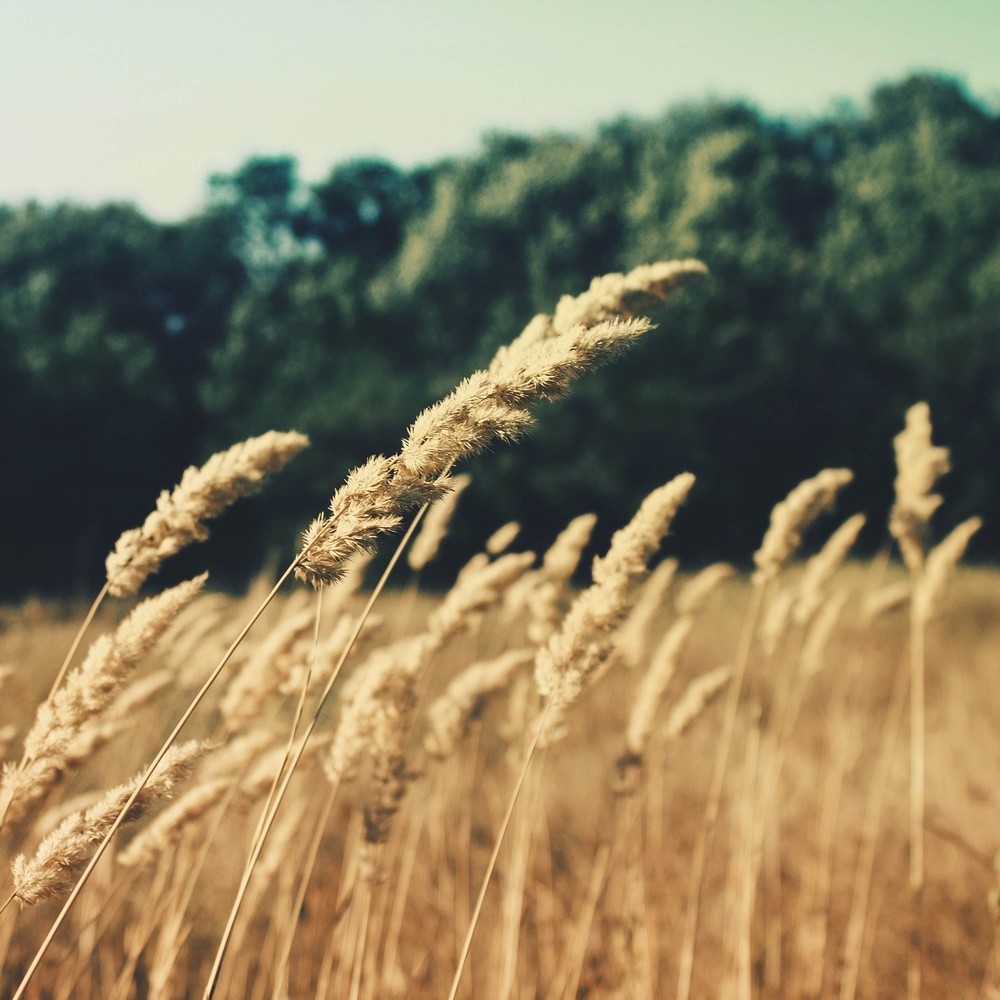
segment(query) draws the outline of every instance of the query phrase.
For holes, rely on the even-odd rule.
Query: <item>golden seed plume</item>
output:
[[[784,567],[801,542],[803,534],[817,517],[831,506],[840,490],[854,478],[848,469],[825,469],[813,477],[802,482],[773,508],[769,527],[754,558],[757,569],[753,576],[754,583],[760,585],[775,577]]]
[[[621,628],[617,632],[615,640],[616,651],[629,669],[636,669],[645,662],[648,651],[649,639],[656,617],[663,614],[667,593],[676,575],[679,564],[677,559],[670,558],[662,561],[652,572],[642,586],[635,604]]]
[[[118,864],[124,867],[144,867],[152,864],[164,853],[179,842],[184,834],[188,830],[221,802],[230,786],[230,782],[223,779],[216,779],[200,783],[186,792],[161,813],[118,854]]]
[[[848,594],[845,589],[833,593],[822,602],[818,612],[812,620],[804,641],[800,657],[800,668],[804,675],[809,677],[819,673],[823,666],[833,633],[839,621],[847,601]]]
[[[898,544],[906,565],[913,571],[923,564],[930,519],[942,501],[941,495],[930,493],[936,481],[950,470],[949,449],[933,445],[930,409],[926,402],[914,404],[907,412],[905,427],[894,439],[897,473],[895,484],[895,502],[890,514],[889,529]]]
[[[407,556],[408,563],[412,570],[419,571],[435,558],[444,539],[460,498],[471,482],[471,476],[463,473],[452,477],[450,491],[430,506],[424,518],[419,532],[410,547]]]
[[[506,689],[519,669],[533,662],[535,651],[531,648],[509,650],[497,658],[472,664],[455,677],[442,695],[433,702],[428,711],[428,731],[423,742],[429,754],[442,759],[451,755],[468,730],[470,722],[479,714],[490,697]]]
[[[626,728],[625,745],[627,758],[636,763],[642,761],[662,698],[676,670],[677,664],[692,629],[693,619],[687,615],[678,619],[670,628],[652,655],[649,668],[646,672],[639,687]]]
[[[514,520],[499,527],[487,540],[484,547],[488,554],[495,556],[507,550],[520,533],[521,525]]]
[[[942,593],[964,553],[972,537],[982,526],[982,519],[973,516],[957,526],[928,554],[923,573],[913,592],[912,613],[917,621],[926,623],[935,613]]]
[[[863,623],[867,626],[871,625],[878,617],[901,609],[909,603],[911,591],[911,585],[904,581],[884,586],[870,594],[863,603],[862,616]]]
[[[673,708],[662,731],[665,739],[674,739],[682,735],[720,692],[732,677],[733,671],[730,666],[722,666],[699,676],[690,683]]]
[[[542,565],[535,571],[525,574],[523,578],[510,588],[505,596],[504,609],[505,617],[510,620],[517,618],[526,610],[529,616],[528,639],[539,645],[547,641],[558,627],[562,617],[567,586],[578,566],[583,550],[587,545],[596,522],[596,514],[584,514],[573,518],[557,537],[543,556]]]
[[[548,340],[566,334],[574,325],[591,326],[610,318],[644,315],[672,292],[707,273],[706,265],[696,260],[679,260],[638,266],[627,274],[613,273],[594,278],[588,290],[576,296],[564,296],[558,303],[555,316],[537,315],[531,320],[522,333],[509,344],[500,348],[491,363],[489,371],[494,372],[505,366],[515,364],[523,353]]]
[[[719,562],[705,567],[685,582],[678,595],[676,602],[677,614],[692,616],[700,614],[711,596],[722,583],[734,575],[734,568],[729,563]]]
[[[142,660],[176,617],[200,592],[207,578],[207,573],[141,602],[117,628],[113,634],[101,636],[92,644],[83,663],[68,674],[63,685],[37,709],[35,721],[25,738],[22,762],[4,769],[3,784],[8,801],[7,819],[12,822],[19,822],[31,808],[42,800],[67,771],[80,764],[90,751],[119,731],[120,727],[105,731],[93,728],[97,719],[124,689]]]
[[[205,540],[209,535],[204,523],[216,517],[237,500],[259,490],[266,476],[281,469],[309,443],[307,437],[296,432],[271,432],[246,440],[212,456],[200,468],[190,467],[183,473],[180,483],[171,491],[163,491],[157,501],[156,508],[146,519],[141,527],[123,532],[106,561],[107,579],[110,593],[115,596],[134,594],[148,577],[157,571],[162,562],[192,542]]]
[[[857,514],[846,520],[830,537],[818,553],[807,562],[799,587],[793,612],[793,618],[797,624],[804,624],[812,618],[822,605],[827,585],[842,565],[866,521],[865,515]]]
[[[220,702],[220,710],[225,727],[229,733],[238,732],[257,717],[270,695],[276,692],[301,655],[306,655],[311,646],[316,610],[310,605],[282,619],[250,655],[246,663],[229,684]]]
[[[557,305],[552,324],[559,334],[578,324],[592,325],[614,316],[632,316],[645,315],[673,290],[707,274],[707,267],[699,261],[692,259],[640,265],[626,274],[612,273],[594,278],[587,292],[577,296],[564,296]]]
[[[77,877],[87,864],[93,852],[112,826],[141,779],[141,774],[129,782],[112,789],[97,803],[84,811],[70,816],[40,842],[33,857],[18,855],[12,864],[13,894],[24,904],[33,905],[46,899],[60,897],[73,887]],[[132,822],[144,816],[156,802],[171,795],[178,784],[188,777],[197,763],[210,750],[210,744],[193,741],[171,748],[167,753],[128,811],[124,822]]]
[[[566,709],[579,695],[587,682],[612,652],[614,631],[624,619],[634,585],[645,574],[648,561],[660,545],[677,511],[694,485],[694,475],[683,473],[647,496],[630,523],[614,534],[607,556],[594,560],[592,585],[576,599],[565,618],[560,629],[537,655],[534,674],[538,691],[548,702],[545,727],[540,742],[551,742],[559,734]]]
[[[412,706],[414,682],[432,657],[450,639],[473,626],[484,609],[500,600],[504,592],[522,576],[534,560],[533,553],[505,554],[493,562],[474,559],[463,568],[450,591],[427,620],[425,631],[376,650],[355,673],[343,691],[341,717],[324,765],[327,776],[333,782],[352,775],[379,726],[409,725],[409,718],[395,718],[407,706]],[[398,737],[384,735],[384,742],[387,747]]]
[[[789,586],[774,593],[770,596],[765,607],[759,630],[761,643],[767,655],[773,656],[791,624],[793,607],[797,597],[796,589]]]

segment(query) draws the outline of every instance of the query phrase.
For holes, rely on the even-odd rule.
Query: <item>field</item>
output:
[[[4,996],[25,997],[616,997],[997,997],[1000,984],[995,921],[1000,692],[994,681],[1000,638],[1000,579],[994,569],[956,567],[979,521],[954,522],[931,491],[948,455],[932,443],[928,410],[914,406],[896,443],[901,473],[889,528],[907,566],[886,546],[871,562],[844,562],[863,523],[851,509],[847,470],[825,470],[777,503],[749,576],[725,566],[679,567],[668,557],[694,478],[680,473],[651,494],[603,553],[589,545],[594,520],[579,510],[546,553],[520,553],[514,525],[499,528],[468,561],[449,590],[432,594],[420,581],[461,489],[476,489],[450,472],[461,457],[524,431],[529,409],[648,329],[634,313],[698,268],[687,262],[610,278],[557,310],[414,424],[398,456],[374,459],[345,482],[284,575],[257,578],[243,595],[212,593],[201,577],[137,601],[137,593],[166,556],[205,534],[204,524],[304,446],[294,435],[255,438],[186,475],[140,530],[121,536],[78,655],[69,656],[89,612],[38,601],[3,610],[0,625],[6,759],[2,839],[12,867],[0,920]],[[363,553],[379,535],[410,523],[422,530],[382,593],[389,540],[374,568]]]
[[[907,745],[905,720],[893,731],[893,683],[905,663],[906,615],[897,609],[863,630],[849,621],[831,639],[821,671],[810,682],[782,774],[781,813],[767,824],[759,885],[750,920],[739,910],[747,885],[741,868],[757,783],[767,775],[776,751],[767,736],[777,677],[788,677],[798,639],[792,634],[774,659],[754,654],[706,886],[694,971],[694,996],[716,995],[725,975],[739,970],[741,944],[748,935],[753,995],[806,995],[802,979],[823,967],[830,996],[840,980],[859,857],[872,833],[864,818],[889,756],[860,961],[859,996],[898,996],[904,991],[909,909],[906,884]],[[656,737],[632,800],[621,797],[615,765],[640,672],[621,666],[586,694],[566,740],[541,756],[487,900],[463,996],[665,996],[675,989],[691,852],[702,822],[722,708],[718,701],[676,742]],[[1000,750],[1000,695],[993,679],[1000,640],[1000,581],[994,571],[962,572],[928,641],[927,996],[977,996],[993,939],[991,858],[1000,816],[993,782]],[[412,757],[421,772],[394,822],[374,885],[361,988],[366,995],[446,996],[471,906],[514,777],[519,747],[504,724],[518,705],[505,695],[489,708],[452,757],[442,762]],[[38,996],[194,996],[205,981],[261,803],[226,815],[221,802],[140,875],[107,870],[82,898],[40,975]],[[228,967],[229,991],[270,996],[280,944],[287,934],[299,878],[331,785],[315,765],[297,778],[272,857],[265,853]],[[341,790],[318,857],[288,964],[291,996],[309,996],[324,975],[333,995],[346,995],[358,914],[346,905],[359,857],[358,788]],[[6,716],[22,731],[76,628],[76,620],[31,605],[5,612],[1,659],[21,668],[6,686]],[[47,808],[130,774],[148,760],[186,693],[175,687],[132,719],[129,730],[61,789]],[[674,700],[686,681],[731,659],[750,589],[732,581],[720,589],[700,616],[666,699]],[[470,662],[521,644],[496,610],[434,662],[431,694]],[[6,993],[56,908],[49,903],[4,914]],[[421,628],[432,599],[404,592],[387,595],[372,642]],[[204,615],[224,637],[239,624],[249,602],[203,596],[178,627],[175,642]],[[831,873],[827,946],[818,955],[804,934],[817,916],[811,897],[824,862]],[[832,855],[824,857],[819,826],[830,773],[844,767]],[[836,584],[859,596],[872,570],[857,564],[842,572]],[[180,675],[210,669],[218,644],[203,643]],[[275,698],[264,730],[277,742],[290,712]],[[672,620],[666,599],[646,637],[650,649]],[[145,670],[181,667],[166,642]],[[291,596],[277,604],[260,632],[302,603]],[[184,911],[175,886],[201,869]],[[849,674],[843,717],[833,712],[839,677]],[[637,804],[628,833],[615,832],[627,801]],[[215,846],[207,863],[199,856],[211,835]]]

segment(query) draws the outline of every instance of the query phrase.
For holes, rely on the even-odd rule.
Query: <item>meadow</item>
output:
[[[254,438],[187,472],[141,527],[125,533],[108,560],[107,583],[90,610],[31,601],[0,614],[4,747],[3,848],[12,866],[0,892],[4,997],[590,997],[1000,997],[996,911],[1000,694],[993,680],[1000,641],[1000,579],[994,569],[958,566],[979,522],[956,523],[933,490],[950,463],[922,404],[901,415],[895,506],[863,514],[888,526],[881,554],[865,562],[848,558],[864,522],[851,505],[849,470],[824,469],[777,502],[748,575],[724,564],[684,567],[671,557],[671,539],[684,532],[684,509],[699,502],[694,476],[673,468],[604,551],[595,551],[588,511],[567,511],[567,526],[544,553],[521,552],[516,524],[499,525],[444,592],[421,584],[474,482],[453,471],[464,457],[526,432],[532,408],[647,334],[655,302],[699,275],[700,264],[679,261],[606,277],[533,322],[485,368],[415,420],[397,456],[378,456],[348,476],[284,573],[256,578],[241,595],[214,592],[203,577],[158,592],[151,577],[170,554],[207,534],[206,522],[282,468],[307,442],[291,432]]]

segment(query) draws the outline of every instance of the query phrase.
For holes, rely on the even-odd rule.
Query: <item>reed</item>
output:
[[[703,269],[682,261],[605,277],[532,322],[486,366],[416,418],[394,454],[375,457],[350,473],[275,584],[258,580],[240,600],[206,594],[202,576],[140,603],[96,641],[32,718],[20,718],[28,627],[6,617],[0,633],[0,678],[12,721],[0,728],[0,744],[24,731],[24,757],[5,768],[12,881],[0,918],[1,993],[15,997],[243,996],[250,1000],[343,996],[354,1000],[431,996],[660,997],[674,981],[679,995],[851,997],[878,990],[917,995],[987,994],[997,979],[994,934],[982,899],[996,877],[988,863],[992,734],[989,640],[997,641],[991,577],[959,566],[981,522],[970,517],[934,546],[935,481],[948,468],[948,452],[932,443],[929,409],[915,406],[895,444],[900,466],[891,524],[908,580],[882,556],[864,576],[848,559],[866,523],[853,514],[797,564],[812,528],[852,479],[848,469],[824,469],[775,506],[748,579],[723,562],[693,571],[668,558],[648,572],[695,480],[685,472],[653,492],[593,564],[589,586],[573,585],[597,517],[574,516],[541,558],[515,550],[520,524],[503,525],[441,595],[418,587],[471,483],[457,468],[465,458],[527,430],[536,404],[563,395],[580,374],[613,358],[652,329],[643,312]],[[188,472],[143,528],[150,553],[133,537],[116,590],[141,585],[180,540],[204,537],[208,514],[239,489],[235,469],[255,448]],[[910,688],[910,809],[897,808],[892,780],[907,752],[896,745]],[[366,557],[387,533],[406,529],[373,591],[362,593]],[[383,589],[415,537],[405,593]],[[926,730],[923,675],[928,674],[941,722]],[[176,742],[187,722],[223,745]],[[940,919],[941,948],[924,948],[930,919]],[[140,826],[127,844],[107,850],[124,823]],[[279,593],[297,574],[320,592]],[[177,537],[152,546],[170,521]],[[45,901],[63,900],[54,923]]]

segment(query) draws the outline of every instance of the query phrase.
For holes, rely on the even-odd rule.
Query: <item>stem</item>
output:
[[[372,886],[366,881],[364,885],[364,893],[360,918],[360,926],[352,971],[352,976],[350,1000],[358,1000],[363,972],[364,957],[369,925],[372,896]]]
[[[75,636],[45,700],[43,704],[49,702],[65,675],[80,645],[85,634],[109,590],[109,585],[106,581],[101,590],[93,602]],[[10,794],[4,794],[3,803],[0,807],[0,828],[2,828],[12,800]],[[21,761],[22,767],[25,762],[23,755]]]
[[[99,608],[109,591],[110,584],[106,581],[96,597],[79,628],[53,683],[47,696],[46,701],[50,699],[66,674],[87,630],[92,622]]]
[[[57,932],[113,837],[124,821],[129,811],[175,740],[229,661],[236,649],[268,606],[281,587],[304,557],[308,550],[304,548],[283,573],[225,653],[217,666],[206,680],[174,727],[96,850],[67,899],[34,957],[11,1000],[20,1000]]]
[[[296,768],[301,760],[310,737],[315,729],[327,699],[349,655],[352,650],[376,601],[380,595],[428,506],[426,503],[417,513],[399,544],[366,604],[348,642],[345,646],[319,699],[310,721],[303,734],[282,779],[270,807],[262,815],[263,823],[244,872],[244,880],[248,881],[257,862]],[[216,960],[203,994],[204,1000],[212,1000],[218,985],[218,978],[228,936],[225,935],[216,956]],[[243,896],[238,894],[230,914],[230,923],[234,922]],[[227,924],[227,929],[231,934],[231,927]]]
[[[290,913],[290,921],[286,929],[279,957],[276,966],[273,1000],[278,1000],[287,993],[284,986],[288,976],[288,966],[299,919],[307,892],[308,886],[316,861],[335,798],[337,786],[332,786],[323,804],[307,854],[296,895]]]
[[[923,913],[924,857],[925,738],[925,689],[924,622],[911,608],[910,654],[910,842],[909,884],[913,917],[913,934],[910,942],[908,965],[908,995],[911,1000],[918,1000],[921,994]]]
[[[455,1000],[462,975],[470,953],[472,941],[481,913],[489,884],[498,859],[501,847],[529,768],[540,739],[552,702],[550,697],[536,725],[534,736],[527,750],[524,762],[511,794],[505,814],[501,823],[491,856],[489,860],[462,949],[447,1000]]]
[[[555,982],[549,993],[550,1000],[572,1000],[578,996],[578,989],[585,959],[588,941],[594,918],[606,880],[612,848],[607,844],[603,844],[598,849],[591,872],[591,878],[588,888],[568,951],[569,958],[563,967],[565,971],[561,973],[557,971]]]
[[[710,849],[721,801],[725,776],[734,733],[736,716],[745,678],[754,634],[767,587],[766,583],[762,585],[755,585],[737,655],[736,671],[730,687],[723,724],[723,731],[718,747],[705,815],[692,860],[687,909],[681,951],[677,996],[678,1000],[689,1000],[702,887],[708,853]]]
[[[867,797],[861,833],[861,843],[856,864],[851,907],[846,929],[839,996],[841,1000],[855,1000],[865,928],[867,921],[877,842],[886,792],[891,770],[893,752],[899,729],[906,690],[906,677],[903,671],[898,671],[891,699],[883,725],[881,749]]]
[[[309,686],[318,643],[322,605],[323,591],[321,587],[317,592],[317,603],[314,623],[312,651],[297,703],[293,722],[284,755],[272,782],[268,796],[258,822],[251,845],[251,854],[255,859],[260,853],[254,854],[254,850],[263,837],[268,815],[275,797],[278,784],[290,759]],[[234,930],[236,919],[247,891],[252,873],[252,865],[248,864],[244,869],[235,899],[217,951],[208,982],[215,984],[219,975],[224,954]]]

